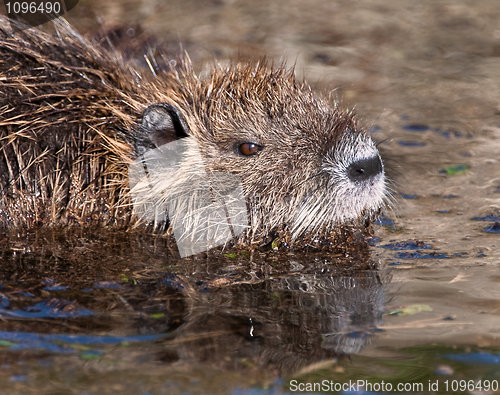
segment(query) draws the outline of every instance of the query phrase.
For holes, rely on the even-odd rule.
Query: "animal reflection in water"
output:
[[[305,365],[330,358],[359,353],[370,343],[377,328],[381,323],[384,300],[384,280],[378,271],[364,271],[351,276],[300,275],[271,279],[256,283],[243,283],[213,290],[206,283],[190,284],[178,275],[169,275],[164,282],[177,289],[174,293],[185,302],[181,305],[189,306],[183,314],[184,324],[177,329],[175,340],[165,343],[165,360],[171,361],[176,360],[201,361],[231,369],[237,368],[242,361],[251,361],[254,365],[276,369],[285,373],[291,373]]]

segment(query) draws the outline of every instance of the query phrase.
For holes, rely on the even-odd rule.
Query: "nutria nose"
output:
[[[347,169],[348,175],[352,182],[356,182],[363,181],[380,173],[383,171],[383,166],[380,157],[376,155],[370,158],[362,159],[352,163]]]

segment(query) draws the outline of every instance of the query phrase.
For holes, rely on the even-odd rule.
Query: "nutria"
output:
[[[186,54],[174,65],[167,60],[160,64],[163,56],[147,58],[148,68],[141,69],[100,43],[89,41],[72,30],[64,20],[55,23],[57,34],[52,35],[33,28],[12,32],[6,18],[0,20],[0,225],[6,227],[82,224],[134,226],[139,222],[154,222],[154,227],[166,227],[176,214],[182,223],[203,192],[216,201],[216,178],[220,179],[219,195],[233,196],[235,211],[231,214],[224,205],[226,219],[239,218],[230,230],[242,242],[269,240],[270,235],[287,233],[291,242],[301,237],[335,232],[343,227],[363,223],[375,213],[384,202],[386,191],[383,165],[376,147],[363,127],[358,125],[352,112],[341,110],[335,98],[316,95],[307,84],[296,80],[293,71],[281,66],[269,67],[263,62],[217,66],[206,76],[196,75]],[[164,172],[152,171],[144,159],[153,152],[161,156],[172,142],[185,151],[174,164]],[[130,180],[134,193],[130,194],[129,177],[134,164],[145,167],[143,180]],[[147,213],[147,204],[153,204],[156,214]],[[172,196],[188,202],[182,208]],[[168,211],[168,217],[162,218],[162,210]]]

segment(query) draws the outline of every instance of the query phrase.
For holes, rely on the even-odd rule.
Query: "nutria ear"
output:
[[[149,106],[144,112],[141,126],[142,138],[149,141],[153,145],[157,147],[188,136],[188,127],[183,116],[177,108],[170,104],[164,103],[157,103]]]

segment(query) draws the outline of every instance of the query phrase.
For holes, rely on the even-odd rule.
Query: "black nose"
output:
[[[352,182],[356,182],[363,181],[380,173],[383,171],[383,166],[379,156],[377,155],[370,158],[359,160],[351,164],[347,169],[348,175]]]

